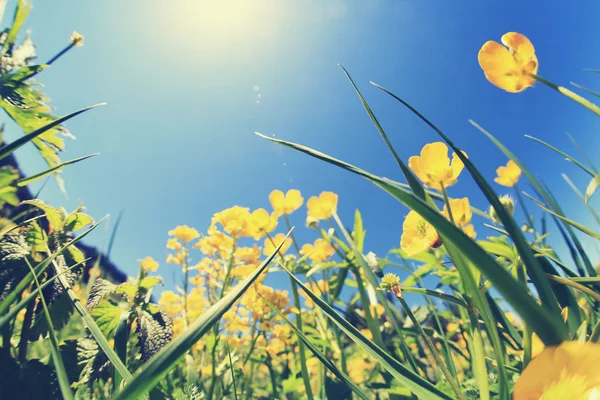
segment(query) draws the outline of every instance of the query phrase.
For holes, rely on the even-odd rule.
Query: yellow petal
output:
[[[337,212],[338,195],[332,192],[322,192],[320,196],[320,198],[323,204],[323,207],[326,208],[332,212]]]
[[[433,142],[435,143],[430,143],[424,146],[421,152],[421,157],[423,165],[426,170],[442,170],[450,165],[450,161],[448,155],[448,148],[445,143],[439,142]]]
[[[452,171],[452,175],[454,179],[457,179],[464,167],[464,164],[460,158],[455,154],[453,154],[452,162],[451,165]],[[462,152],[465,157],[468,155],[464,152]]]
[[[285,199],[285,203],[286,213],[289,214],[302,206],[304,200],[299,190],[292,189],[287,192]]]
[[[530,59],[534,56],[535,50],[532,44],[529,39],[525,36],[519,33],[515,32],[508,32],[502,36],[501,40],[504,45],[517,54],[519,58],[525,62],[529,62]]]
[[[487,78],[491,81],[488,75],[495,76],[502,75],[510,71],[517,69],[517,66],[514,59],[510,53],[505,47],[498,43],[493,41],[487,41],[482,47],[479,52],[478,57],[479,64],[485,73]]]
[[[527,88],[524,86],[522,77],[518,74],[506,75],[491,75],[485,72],[485,76],[489,82],[498,87],[510,93],[516,93],[521,91]]]
[[[276,211],[283,213],[285,204],[285,200],[283,192],[279,190],[275,190],[270,193],[269,198],[272,208]]]
[[[425,184],[427,183],[427,176],[424,169],[421,157],[419,156],[413,156],[409,158],[408,165],[409,167],[418,178]]]

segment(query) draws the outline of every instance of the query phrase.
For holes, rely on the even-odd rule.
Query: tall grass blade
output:
[[[53,173],[59,172],[63,168],[69,165],[71,165],[87,159],[96,156],[100,153],[95,153],[86,156],[64,162],[54,167],[42,172],[32,176],[20,179],[15,182],[16,186],[21,187],[26,186],[36,181]]]
[[[594,177],[595,175],[594,171],[587,167],[582,163],[559,149],[535,137],[528,135],[524,135],[525,137],[533,140],[545,146],[554,151],[562,156],[567,160],[571,162],[579,167],[591,176]]]
[[[275,250],[260,266],[219,301],[213,305],[199,318],[195,321],[180,335],[156,354],[136,373],[134,377],[115,398],[115,400],[136,399],[153,388],[177,363],[195,343],[217,323],[219,322],[222,316],[246,291],[266,268],[277,253],[291,232],[291,230],[286,237]]]

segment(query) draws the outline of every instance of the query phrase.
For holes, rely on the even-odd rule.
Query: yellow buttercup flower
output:
[[[169,249],[176,251],[177,251],[181,250],[182,246],[180,242],[175,238],[172,238],[168,239],[166,247]]]
[[[201,250],[203,254],[213,257],[218,254],[224,256],[225,256],[230,252],[233,247],[233,238],[220,231],[216,230],[216,228],[210,228],[208,232],[210,236],[205,236],[200,239],[193,247]]]
[[[246,265],[252,264],[256,264],[259,260],[261,253],[260,249],[255,245],[252,247],[240,247],[235,250],[234,254],[236,258]]]
[[[139,261],[141,266],[144,271],[149,272],[153,272],[157,270],[159,266],[159,263],[157,262],[152,258],[148,256],[148,257]]]
[[[276,246],[277,246],[284,241],[285,235],[281,233],[279,233],[273,237],[272,240],[268,238],[265,239],[263,250],[263,254],[268,256],[272,254],[276,250]],[[292,243],[291,237],[288,237],[280,249],[278,253],[279,255],[283,255],[288,250]]]
[[[455,184],[464,166],[463,162],[454,153],[451,163],[448,154],[448,147],[443,142],[436,142],[425,145],[421,151],[420,156],[412,156],[409,160],[408,166],[426,186],[442,192],[442,185],[446,188]]]
[[[218,223],[222,225],[224,231],[233,237],[248,236],[248,228],[250,217],[250,213],[248,208],[238,206],[234,206],[214,214],[212,220],[213,226]]]
[[[401,238],[401,248],[409,257],[425,251],[431,248],[435,248],[441,246],[441,240],[435,228],[412,209],[407,215],[403,224],[403,232]]]
[[[321,262],[325,261],[335,254],[335,250],[333,246],[326,240],[322,238],[318,238],[313,244],[306,244],[302,246],[301,253],[303,255],[307,255],[312,261],[317,262]]]
[[[314,196],[309,199],[307,203],[308,211],[308,216],[317,220],[324,220],[329,218],[333,216],[333,214],[337,212],[338,195],[332,192],[323,191],[318,197]]]
[[[463,198],[461,199],[453,199],[449,200],[450,208],[452,212],[452,216],[455,224],[462,229],[465,234],[474,239],[476,235],[473,224],[471,224],[472,214],[468,198]],[[449,215],[448,210],[445,204],[442,213],[445,217],[449,219]]]
[[[263,207],[252,212],[250,216],[248,224],[249,224],[248,229],[250,236],[257,240],[264,236],[268,233],[272,232],[277,226],[278,222],[278,218],[280,214],[276,211],[271,214],[269,214]]]
[[[511,160],[509,160],[506,166],[501,166],[496,169],[497,177],[493,180],[499,184],[508,187],[512,187],[519,181],[521,173],[521,169]]]
[[[199,237],[199,233],[196,229],[188,227],[186,224],[182,226],[178,226],[174,229],[168,232],[169,236],[174,236],[175,238],[187,243]]]
[[[597,366],[600,359],[600,344],[588,342],[584,343],[572,341],[564,342],[558,346],[548,347],[532,360],[520,377],[514,388],[513,400],[531,400],[535,399],[554,400],[564,399],[581,400],[600,399],[600,371]]]
[[[75,47],[80,47],[84,45],[84,36],[75,31],[72,34],[72,35],[69,40]]]
[[[286,194],[279,190],[275,190],[271,192],[269,196],[269,200],[274,211],[280,214],[290,214],[302,206],[304,199],[301,195],[300,191],[294,189],[290,189]]]
[[[484,44],[480,50],[478,56],[479,63],[484,72],[486,78],[494,85],[508,92],[513,93],[520,92],[529,87],[535,85],[535,79],[528,74],[537,74],[538,68],[538,62],[533,45],[527,37],[519,33],[513,32],[508,32],[502,36],[501,40],[503,45],[493,41],[489,41]]]

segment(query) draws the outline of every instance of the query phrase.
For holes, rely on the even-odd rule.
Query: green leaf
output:
[[[9,30],[2,49],[2,55],[6,54],[13,47],[19,33],[33,6],[30,1],[24,0],[18,0],[17,6],[14,13],[13,22]]]
[[[559,322],[543,308],[528,293],[521,283],[517,281],[474,241],[446,219],[436,210],[430,207],[416,196],[387,178],[381,178],[342,161],[338,160],[305,146],[257,134],[266,139],[287,146],[362,176],[371,181],[416,212],[435,227],[437,231],[454,244],[461,252],[467,258],[487,277],[525,320],[529,321],[541,340],[548,345],[556,345],[566,339],[566,331],[561,319]]]
[[[54,208],[48,205],[41,200],[37,199],[27,200],[22,202],[21,204],[27,204],[41,209],[44,213],[49,223],[51,228],[55,231],[60,231],[63,225],[63,221],[59,212]]]
[[[146,276],[141,280],[140,284],[140,288],[141,288],[147,291],[151,289],[155,286],[161,284],[162,286],[163,282],[162,278],[161,278],[157,276]]]
[[[108,298],[104,298],[91,308],[90,313],[100,330],[106,338],[112,337],[116,329],[123,311],[120,306]]]
[[[69,321],[72,315],[74,310],[70,301],[67,295],[64,293],[61,294],[51,303],[47,305],[50,312],[51,320],[52,324],[51,325],[55,331],[58,331],[65,327]],[[31,326],[30,336],[31,340],[36,340],[40,335],[44,336],[49,333],[50,326],[47,321],[42,308],[38,306],[38,310],[42,309],[42,312],[38,312],[36,316],[32,328]]]
[[[105,297],[111,294],[116,292],[117,286],[111,282],[105,279],[97,277],[95,280],[91,288],[90,289],[86,304],[86,309],[90,310],[100,303]]]
[[[366,233],[363,228],[363,224],[361,215],[358,209],[355,211],[355,215],[353,231],[353,239],[356,246],[359,252],[364,253],[364,241]]]
[[[138,310],[137,315],[137,319],[136,332],[138,336],[138,343],[143,362],[148,361],[151,357],[157,353],[171,341],[173,337],[173,326],[171,318],[163,311],[153,315],[145,311]]]
[[[397,361],[396,357],[392,356],[363,335],[332,308],[311,291],[296,277],[289,270],[284,269],[297,284],[325,314],[328,318],[338,326],[354,342],[362,349],[379,362],[391,375],[408,388],[417,396],[427,399],[450,399],[450,397],[440,391],[432,384],[407,368]]]
[[[137,292],[137,288],[134,284],[128,283],[122,283],[115,288],[114,293],[117,294],[121,294],[125,296],[129,301],[133,301]]]
[[[138,371],[132,381],[127,384],[114,400],[130,399],[134,400],[154,387],[171,369],[175,367],[182,356],[220,320],[222,316],[243,294],[266,268],[286,240],[284,239],[271,255],[253,272],[220,300],[209,308],[202,316],[195,321],[180,335],[165,347],[145,364],[144,368]]]

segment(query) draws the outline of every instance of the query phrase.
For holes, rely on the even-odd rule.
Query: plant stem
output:
[[[452,389],[459,399],[465,399],[464,395],[463,395],[457,382],[452,375],[435,347],[428,336],[422,328],[420,324],[416,319],[409,306],[403,297],[396,296],[400,302],[405,311],[429,349],[439,367],[450,385]]]
[[[442,188],[442,192],[445,204],[446,204],[447,209],[450,222],[455,223],[449,201],[449,199],[445,185],[444,186],[443,182],[440,182],[441,188]]]
[[[532,356],[532,330],[527,321],[522,321],[524,322],[523,333],[523,363],[523,371],[531,360]],[[527,287],[527,277],[526,268],[524,264],[519,261],[516,267],[519,280]]]
[[[513,188],[514,188],[516,197],[517,197],[517,202],[520,203],[520,204],[528,222],[531,229],[533,230],[534,228],[534,223],[533,219],[531,215],[528,211],[523,200],[519,189],[517,185],[515,184]]]
[[[600,117],[600,107],[579,95],[569,90],[564,87],[557,85],[539,76],[532,73],[527,74],[537,81],[555,90],[569,98],[574,101],[580,104]]]

